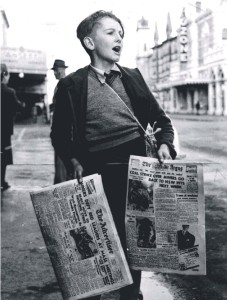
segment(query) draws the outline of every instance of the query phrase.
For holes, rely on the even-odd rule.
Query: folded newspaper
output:
[[[164,164],[160,164],[157,159],[147,157],[131,156],[129,163],[126,214],[126,226],[128,251],[130,267],[138,270],[185,274],[202,275],[206,275],[205,221],[205,206],[203,182],[203,165],[195,162],[177,161],[167,160]]]
[[[84,178],[82,184],[78,184],[77,180],[73,180],[48,187],[30,193],[35,212],[52,264],[64,299],[67,300],[73,300],[85,298],[112,291],[133,283],[131,276],[125,257],[113,220],[103,188],[101,177],[98,173]]]

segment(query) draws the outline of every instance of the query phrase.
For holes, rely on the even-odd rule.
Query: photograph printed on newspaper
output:
[[[83,178],[83,183],[79,185],[77,180],[72,180],[41,189],[41,190],[30,192],[31,198],[37,219],[61,290],[64,300],[73,300],[85,298],[115,290],[132,283],[131,275],[126,261],[103,188],[101,176],[96,174]]]
[[[161,165],[157,159],[153,158],[137,156],[130,156],[128,175],[127,200],[126,207],[126,227],[128,251],[130,268],[138,270],[185,274],[202,275],[206,274],[205,220],[205,207],[203,173],[203,165],[195,162],[177,161],[167,160]]]

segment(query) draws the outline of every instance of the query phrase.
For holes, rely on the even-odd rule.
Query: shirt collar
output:
[[[105,83],[106,78],[105,76],[105,72],[102,70],[95,67],[90,64],[91,69],[95,72],[98,79],[102,84]],[[122,74],[120,70],[116,64],[114,64],[110,71],[113,71],[118,73],[120,78],[122,77]]]

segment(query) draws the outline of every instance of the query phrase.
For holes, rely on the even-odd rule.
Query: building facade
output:
[[[172,113],[198,113],[199,108],[199,113],[213,115],[223,115],[227,116],[227,25],[226,21],[227,11],[227,1],[223,0],[219,2],[214,10],[207,8],[202,8],[200,1],[196,1],[194,13],[187,17],[187,12],[183,9],[176,36],[171,36],[172,29],[169,15],[166,28],[166,40],[161,43],[158,42],[158,32],[156,27],[154,38],[154,48],[138,53],[137,60],[137,65],[143,74],[148,84],[154,92],[158,93],[162,105],[164,109]]]
[[[8,69],[10,73],[9,86],[15,89],[18,97],[21,101],[25,103],[25,108],[23,111],[23,117],[31,116],[30,115],[34,107],[44,107],[47,96],[47,82],[46,78],[47,74],[47,70],[46,53],[43,51],[35,49],[29,49],[22,46],[20,47],[13,47],[8,45],[7,40],[8,30],[10,26],[5,12],[3,9],[0,9],[1,15],[0,14],[2,39],[1,40],[0,45],[1,63],[6,64]]]

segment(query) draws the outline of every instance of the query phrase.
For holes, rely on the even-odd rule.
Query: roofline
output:
[[[165,40],[161,43],[152,47],[151,49],[159,48],[162,47],[162,46],[170,41],[177,39],[178,36],[176,36],[178,35],[174,36],[170,38]]]

